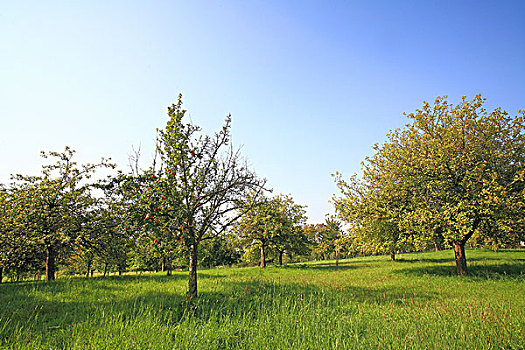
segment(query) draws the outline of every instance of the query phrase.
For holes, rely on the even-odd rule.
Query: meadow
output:
[[[332,260],[265,268],[224,268],[198,271],[199,297],[186,301],[187,272],[175,272],[173,276],[147,274],[89,278],[60,278],[48,284],[42,281],[0,284],[0,348],[17,349],[525,349],[525,250],[510,250],[499,252],[467,250],[470,276],[456,277],[452,251],[400,254],[396,262],[391,262],[385,255],[342,260],[337,268]]]

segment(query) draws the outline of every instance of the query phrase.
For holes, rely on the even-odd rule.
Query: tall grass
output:
[[[455,277],[451,251],[400,255],[397,262],[390,262],[388,257],[369,257],[344,260],[336,268],[333,261],[291,265],[283,267],[203,270],[199,271],[199,297],[191,301],[186,301],[187,274],[182,272],[169,277],[156,274],[87,279],[83,278],[60,279],[48,284],[41,282],[10,283],[0,285],[0,347],[17,349],[312,349],[525,349],[525,251],[492,252],[471,250],[467,252],[471,276]]]

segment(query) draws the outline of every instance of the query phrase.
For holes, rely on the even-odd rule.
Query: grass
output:
[[[186,302],[187,275],[183,271],[170,277],[157,274],[134,275],[87,279],[83,278],[60,279],[51,283],[37,282],[9,283],[0,285],[0,348],[27,349],[525,349],[525,250],[495,252],[468,250],[467,255],[471,275],[467,277],[454,276],[453,253],[449,251],[426,253],[402,254],[394,264],[386,257],[369,257],[344,260],[336,268],[333,261],[289,265],[284,267],[200,270],[199,275],[199,298]]]

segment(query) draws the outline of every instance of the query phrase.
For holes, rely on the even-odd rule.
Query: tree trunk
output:
[[[93,277],[94,273],[94,269],[91,269],[90,274],[91,272],[91,277]]]
[[[197,245],[195,244],[190,247],[189,258],[189,282],[187,296],[189,300],[197,296]]]
[[[170,260],[164,259],[163,262],[163,268],[166,272],[167,277],[172,275],[172,265]]]
[[[91,259],[89,259],[87,263],[86,279],[87,278],[89,278],[89,276],[91,269]]]
[[[265,268],[266,266],[265,251],[265,247],[264,243],[261,243],[261,249],[260,266],[261,268]]]
[[[55,261],[55,256],[56,254],[52,246],[47,246],[46,253],[46,281],[50,281],[55,280],[55,268],[56,270]]]
[[[3,275],[3,266],[0,266],[0,283],[2,283]]]
[[[161,271],[164,272],[165,272],[166,268],[166,259],[167,258],[163,257],[161,263]]]
[[[455,260],[456,261],[457,275],[468,275],[467,265],[465,253],[465,243],[459,242],[454,242]]]
[[[105,263],[104,268],[103,278],[104,277],[105,277],[107,272],[108,264],[109,263]]]
[[[395,251],[391,250],[393,251],[390,251],[390,255],[391,261],[395,261]]]
[[[278,262],[279,260],[279,265],[282,266],[283,262],[283,255],[284,251],[279,251],[279,257]]]
[[[339,258],[339,253],[340,252],[336,251],[336,264],[334,265],[338,266]]]

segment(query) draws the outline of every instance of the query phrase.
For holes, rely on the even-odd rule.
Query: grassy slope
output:
[[[199,272],[199,297],[188,304],[183,297],[187,286],[186,273],[177,273],[173,276],[149,275],[86,279],[81,278],[63,279],[50,283],[13,283],[0,285],[0,347],[12,348],[137,349],[233,349],[360,349],[491,349],[496,348],[525,349],[525,251],[511,251],[496,253],[481,251],[467,251],[471,277],[454,277],[453,252],[437,252],[399,255],[399,261],[392,263],[385,257],[370,257],[344,260],[337,269],[331,261],[282,267],[204,270]]]

